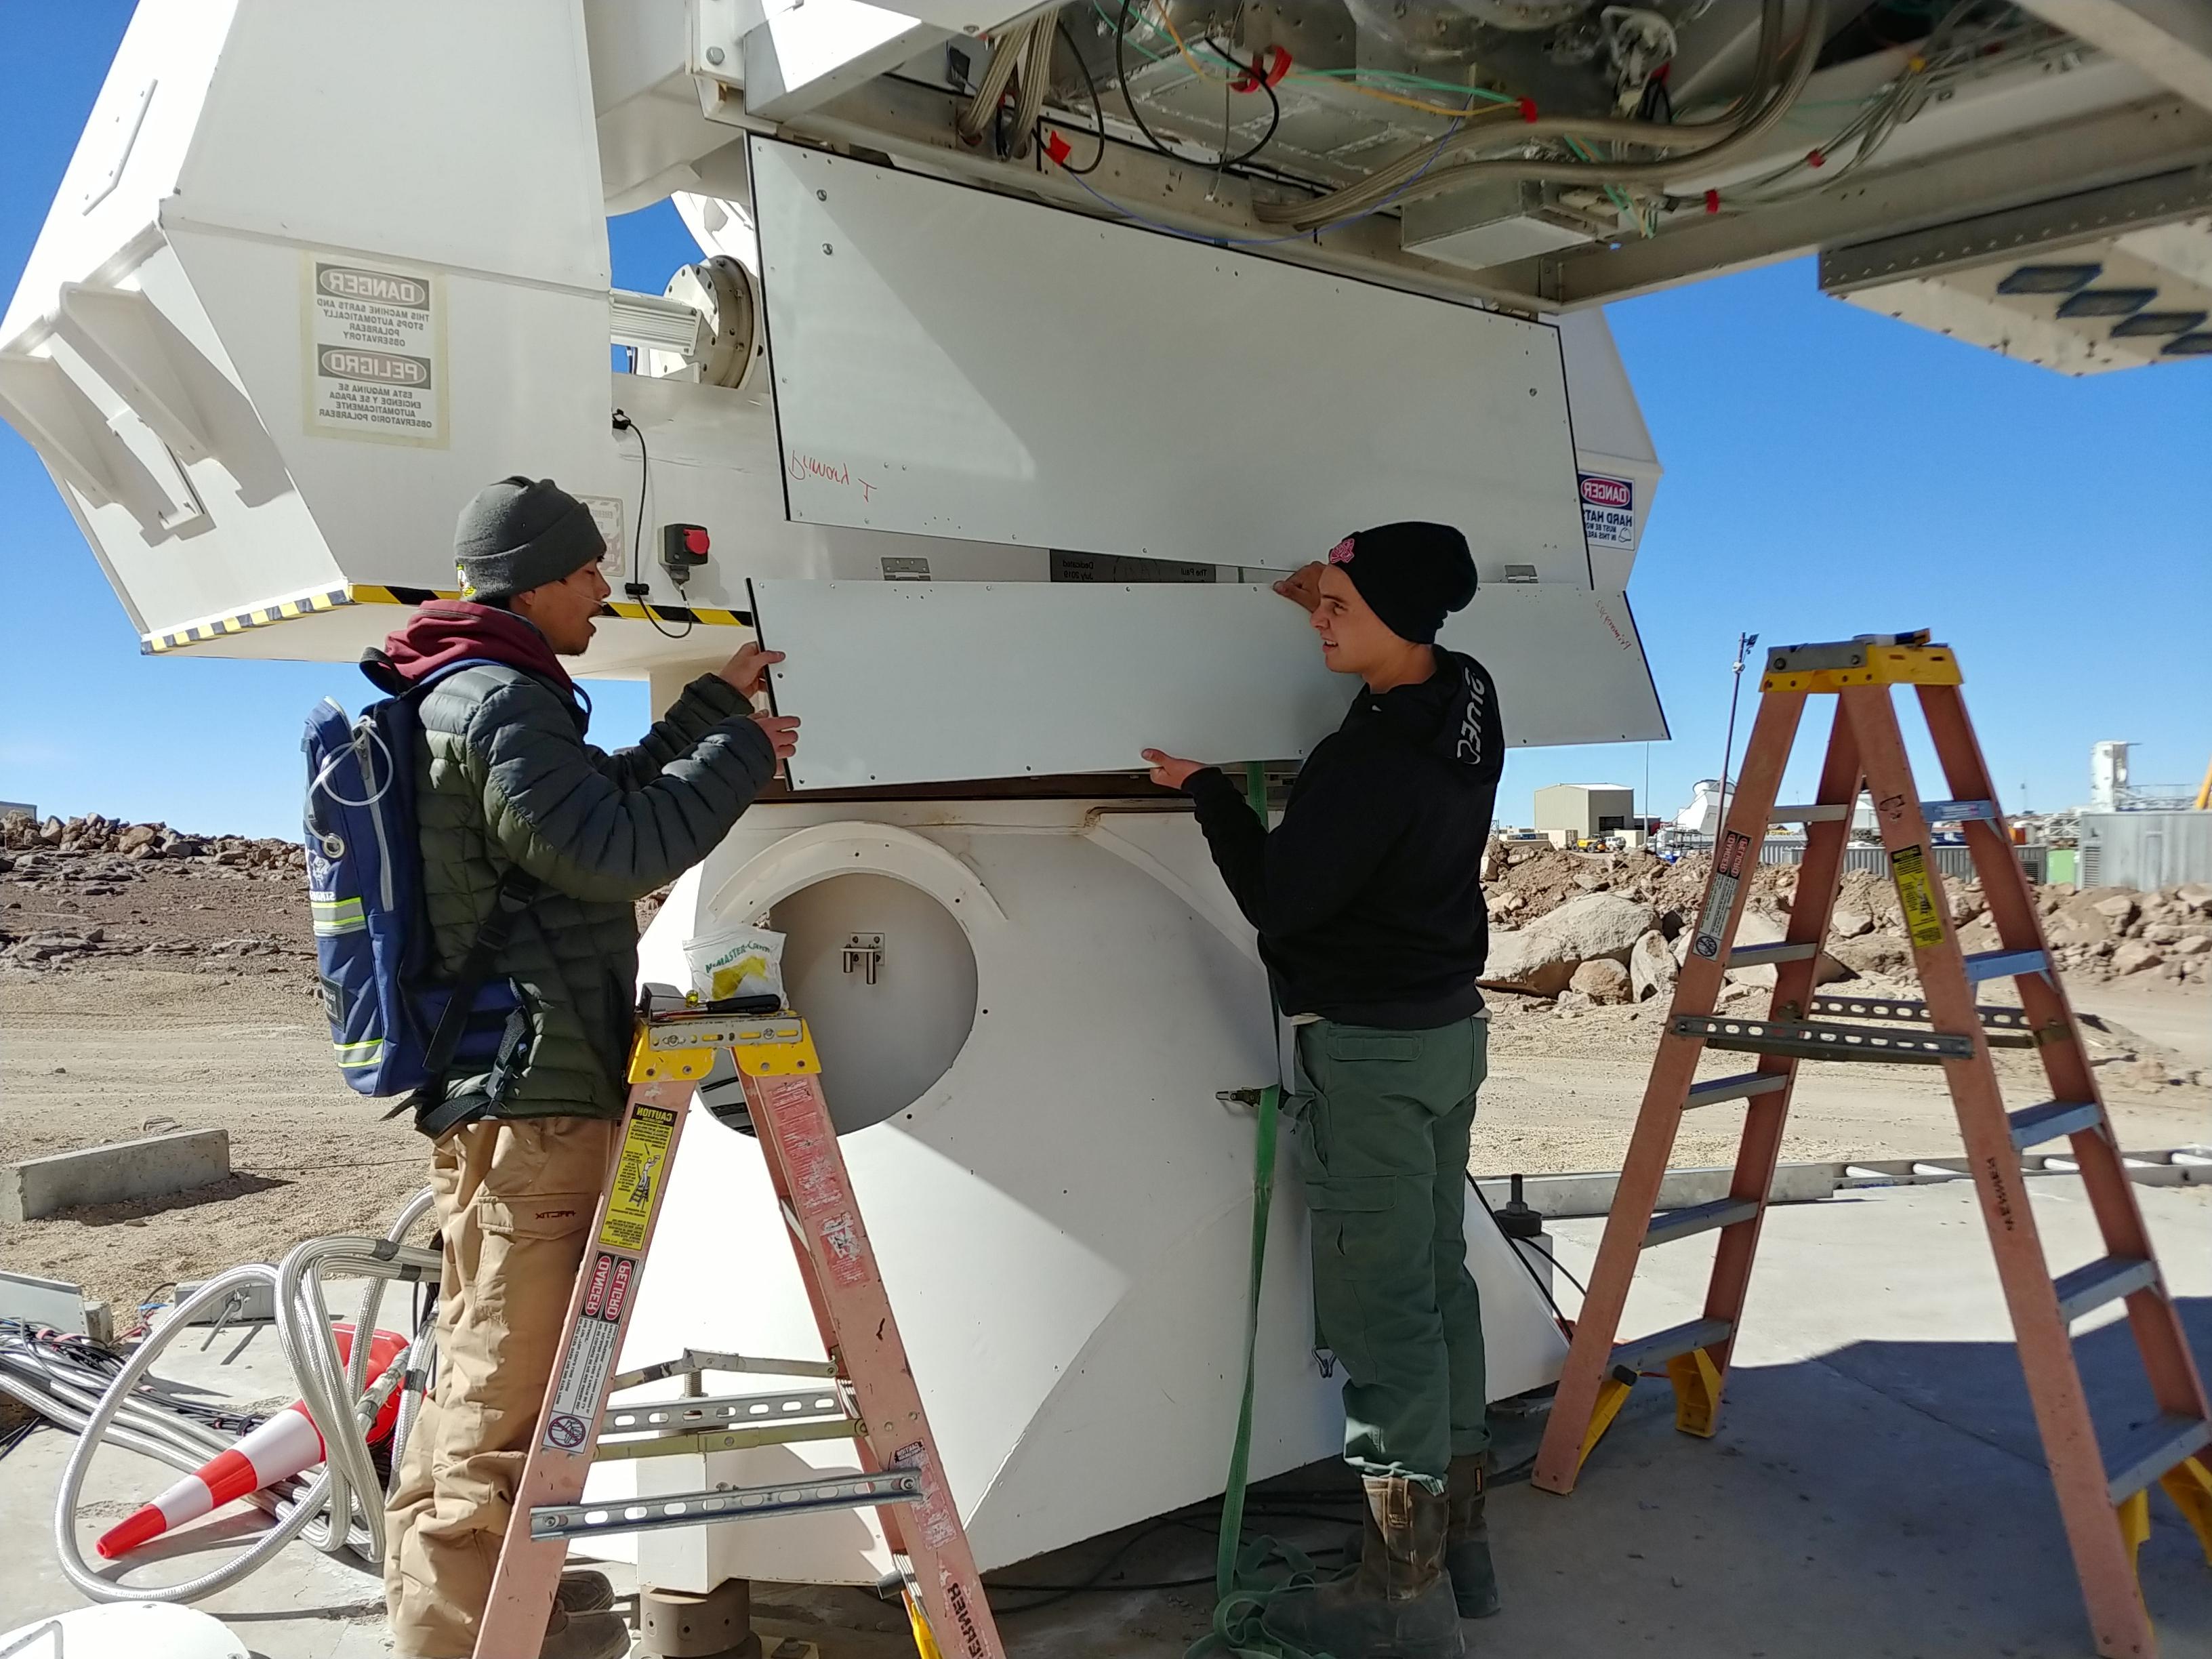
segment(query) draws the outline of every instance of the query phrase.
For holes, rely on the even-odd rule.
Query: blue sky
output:
[[[2212,756],[2212,519],[2201,499],[2212,469],[2212,368],[2198,363],[2073,381],[1821,298],[1804,261],[1614,306],[1609,315],[1666,471],[1630,591],[1675,738],[1649,751],[1652,806],[1670,814],[1721,762],[1734,641],[1741,629],[1775,643],[1928,626],[1959,647],[1982,738],[2008,808],[2072,805],[2086,795],[2089,744],[2110,737],[2136,740],[2136,781],[2194,784]],[[146,657],[41,465],[13,431],[0,426],[0,563],[12,598],[0,611],[0,798],[209,830],[291,835],[298,821],[300,723],[320,696],[357,706],[368,689],[351,667]],[[39,64],[0,106],[0,292],[12,290],[131,9],[113,0],[0,10],[0,59]],[[1501,817],[1526,823],[1533,789],[1559,781],[1644,782],[1643,745],[1516,752],[1498,801]],[[615,283],[657,293],[674,266],[696,253],[665,204],[612,225]],[[641,686],[596,686],[600,741],[625,742],[646,719]]]

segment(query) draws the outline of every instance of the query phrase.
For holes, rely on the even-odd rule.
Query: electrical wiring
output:
[[[978,145],[994,118],[1032,27],[1024,23],[992,41],[993,50],[978,84],[978,90],[956,123],[956,131],[963,143]]]
[[[1008,154],[1017,161],[1027,155],[1048,90],[1054,33],[1039,21],[1030,26],[1022,46],[1018,67],[1018,91],[1010,126],[1011,143],[1006,146]]]
[[[1159,138],[1149,126],[1129,89],[1126,51],[1128,43],[1126,26],[1133,11],[1134,0],[1122,0],[1121,25],[1115,28],[1115,70],[1124,103],[1139,131],[1156,151],[1176,161],[1189,160]],[[1263,77],[1256,77],[1267,95],[1271,112],[1268,125],[1258,142],[1237,156],[1224,156],[1212,165],[1223,171],[1254,159],[1273,139],[1280,124],[1281,108],[1279,98]]]
[[[1966,26],[1992,0],[1950,0],[1940,15],[1926,37],[1902,49],[1911,53],[1899,76],[1869,96],[1850,106],[1857,112],[1844,127],[1784,165],[1730,189],[1729,197],[1741,206],[1753,207],[1794,200],[1830,189],[1868,164],[1899,129],[1917,117],[1930,100],[1960,75],[1985,67],[2001,54],[2011,66],[2029,64],[2078,49],[2071,38],[2038,23],[2019,24],[2016,7],[1999,4],[1995,15],[1969,33]],[[1772,187],[1795,177],[1818,174],[1801,188],[1778,190]],[[2024,51],[2014,50],[2027,41],[2035,43]],[[1844,156],[1832,170],[1827,164]]]
[[[1294,81],[1340,80],[1348,82],[1348,90],[1369,98],[1448,118],[1462,118],[1474,112],[1476,104],[1517,105],[1519,100],[1500,92],[1409,73],[1364,68],[1310,70],[1292,67],[1285,78]],[[1460,108],[1413,99],[1382,87],[1363,84],[1367,79],[1385,83],[1390,88],[1410,88],[1441,92],[1470,100],[1468,105]],[[1127,39],[1127,46],[1154,63],[1165,62],[1171,54],[1154,52],[1140,40]],[[1120,35],[1122,32],[1101,0],[1091,0],[1093,9],[1109,29]],[[1185,50],[1182,55],[1204,79],[1214,80],[1194,58]]]
[[[1131,223],[1179,239],[1216,246],[1267,246],[1316,240],[1321,232],[1298,232],[1279,236],[1252,238],[1212,235],[1189,231],[1149,217],[1104,194],[1080,176],[1073,179],[1078,186],[1116,216]],[[1335,221],[1326,228],[1338,228],[1381,212],[1394,198],[1386,198],[1374,207]],[[1438,156],[1458,128],[1449,129],[1428,152],[1430,163]],[[1413,175],[1416,180],[1426,171],[1426,163]]]
[[[1663,183],[1707,171],[1754,144],[1780,120],[1812,72],[1825,33],[1827,0],[1810,0],[1807,18],[1780,84],[1728,136],[1684,154],[1650,161],[1583,162],[1507,158],[1468,161],[1431,171],[1418,181],[1408,179],[1406,159],[1378,170],[1360,184],[1309,200],[1255,205],[1255,214],[1263,222],[1315,229],[1372,206],[1377,191],[1387,187],[1398,199],[1418,200],[1476,178],[1504,177],[1559,183]],[[1518,131],[1524,138],[1618,136],[1611,129],[1637,125],[1545,118],[1526,123]],[[1486,129],[1455,137],[1447,148],[1454,158],[1498,137]],[[1706,130],[1684,125],[1662,130],[1668,137]],[[1763,14],[1771,19],[1779,13],[1779,0],[1768,0]],[[1649,144],[1654,141],[1647,133],[1634,141]]]
[[[1551,1308],[1556,1320],[1564,1327],[1571,1324],[1549,1287],[1524,1256],[1516,1249],[1514,1252],[1515,1260],[1528,1275],[1541,1297]],[[1496,1212],[1490,1206],[1486,1197],[1470,1171],[1466,1176],[1468,1187],[1494,1225],[1497,1221]],[[1516,1245],[1526,1241],[1513,1238],[1498,1227],[1500,1236],[1507,1238],[1509,1243]],[[1540,1246],[1534,1246],[1549,1260],[1553,1260],[1553,1266],[1558,1268],[1559,1265]]]
[[[622,410],[613,410],[617,429],[629,431],[637,440],[641,451],[640,501],[631,552],[631,578],[625,592],[638,603],[644,615],[655,631],[665,638],[681,640],[688,637],[695,624],[688,619],[680,633],[664,628],[655,614],[642,573],[644,535],[651,468],[649,448],[641,427]]]
[[[1104,106],[1096,79],[1077,44],[1063,20],[1055,17],[1055,31],[1069,49],[1085,83],[1096,126],[1095,137],[1096,152],[1087,165],[1079,167],[1062,162],[1061,166],[1073,176],[1082,177],[1096,171],[1103,162],[1109,140],[1105,122]]]

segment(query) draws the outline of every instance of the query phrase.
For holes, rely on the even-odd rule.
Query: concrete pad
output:
[[[1963,1184],[1881,1189],[1775,1210],[1767,1219],[1737,1363],[1714,1440],[1678,1435],[1664,1383],[1642,1384],[1566,1499],[1507,1483],[1492,1498],[1492,1530],[1505,1606],[1497,1619],[1466,1626],[1470,1652],[1787,1659],[2071,1659],[2091,1647],[1971,1188]],[[1079,1545],[992,1576],[1001,1631],[1013,1659],[1175,1659],[1209,1626],[1215,1523],[1203,1509]],[[260,1574],[202,1606],[232,1623],[263,1659],[351,1659],[388,1653],[376,1580],[358,1566],[295,1544]],[[6,1460],[0,1497],[0,1606],[24,1619],[80,1604],[50,1555],[51,1506],[69,1438],[43,1431]],[[823,1659],[907,1659],[913,1650],[900,1612],[863,1591],[759,1584],[754,1593],[759,1629],[817,1642]],[[2212,1659],[2212,1573],[2172,1507],[2158,1496],[2142,1572],[2166,1659]],[[2200,1361],[2212,1370],[2212,1188],[2137,1188]],[[1252,1524],[1332,1561],[1355,1512],[1342,1467],[1320,1464],[1255,1488]],[[163,1371],[242,1399],[271,1398],[289,1388],[269,1330],[183,1338]],[[1626,1328],[1631,1335],[1690,1317],[1702,1300],[1711,1238],[1647,1252]],[[2142,1381],[2118,1309],[2080,1327],[2083,1371],[2105,1421],[2139,1410]],[[2053,1176],[2029,1188],[2055,1273],[2090,1259],[2096,1232],[2078,1181]],[[86,1540],[167,1477],[144,1460],[110,1452],[96,1464],[78,1534]],[[258,1521],[216,1516],[178,1535],[174,1554],[131,1571],[130,1582],[177,1578],[216,1559]],[[1560,1261],[1585,1278],[1601,1223],[1556,1223]],[[1498,1462],[1509,1469],[1533,1453],[1541,1417],[1498,1419]]]
[[[214,1128],[174,1132],[24,1160],[0,1169],[0,1223],[18,1223],[46,1218],[66,1208],[169,1195],[219,1182],[231,1174],[228,1130]]]

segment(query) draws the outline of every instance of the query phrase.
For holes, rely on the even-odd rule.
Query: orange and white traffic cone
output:
[[[304,1404],[295,1401],[222,1453],[141,1507],[98,1540],[96,1548],[102,1559],[115,1559],[170,1529],[210,1513],[214,1509],[307,1470],[325,1460],[327,1449]],[[408,1346],[408,1339],[396,1333],[378,1330],[371,1337],[368,1379],[374,1382]],[[397,1415],[400,1395],[395,1391],[379,1414],[368,1437],[374,1443],[389,1433]],[[341,1322],[333,1327],[342,1362],[349,1359],[353,1327]]]

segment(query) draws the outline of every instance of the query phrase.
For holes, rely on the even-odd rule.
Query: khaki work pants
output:
[[[409,1438],[386,1517],[386,1601],[398,1651],[407,1659],[469,1659],[507,1526],[514,1497],[535,1431],[583,1249],[605,1180],[619,1125],[611,1121],[562,1117],[459,1127],[435,1144],[431,1170],[443,1249],[438,1381]]]

